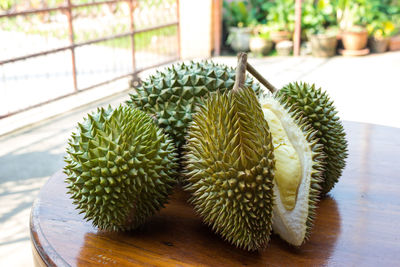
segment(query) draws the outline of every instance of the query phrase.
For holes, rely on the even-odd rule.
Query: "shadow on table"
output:
[[[317,216],[310,240],[300,248],[294,248],[283,241],[277,236],[273,235],[270,243],[265,250],[257,252],[248,252],[230,245],[203,223],[193,210],[191,206],[186,203],[182,196],[186,193],[178,191],[169,205],[158,214],[153,217],[140,229],[125,233],[111,233],[102,231],[84,234],[84,243],[77,256],[80,260],[84,259],[90,262],[95,259],[102,261],[112,260],[116,264],[122,264],[130,260],[139,264],[156,264],[166,260],[172,264],[184,264],[226,266],[234,266],[238,264],[242,266],[257,266],[268,263],[274,266],[289,266],[295,263],[323,265],[327,263],[335,247],[336,242],[341,230],[340,217],[336,201],[329,196],[321,201],[317,212]],[[98,254],[102,255],[104,259],[97,259]]]

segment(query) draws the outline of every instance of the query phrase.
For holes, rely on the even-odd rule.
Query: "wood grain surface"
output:
[[[331,192],[320,202],[314,228],[310,241],[299,248],[291,247],[274,235],[268,247],[264,251],[250,253],[236,248],[224,241],[202,222],[186,202],[187,194],[177,189],[167,207],[151,219],[140,229],[126,233],[113,233],[96,230],[89,222],[83,221],[83,215],[78,214],[67,195],[64,182],[65,176],[61,171],[55,174],[42,189],[32,209],[31,218],[31,236],[35,258],[38,265],[77,266],[105,265],[124,266],[380,266],[400,266],[400,129],[345,121],[344,125],[349,143],[349,156],[346,168],[339,182]]]

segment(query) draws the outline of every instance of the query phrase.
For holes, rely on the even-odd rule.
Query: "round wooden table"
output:
[[[129,266],[280,266],[399,266],[400,262],[400,129],[360,123],[344,122],[349,144],[349,155],[346,168],[339,182],[329,195],[320,202],[313,232],[309,241],[299,248],[291,247],[274,235],[268,248],[260,252],[247,252],[236,248],[224,241],[204,224],[185,201],[187,197],[186,193],[176,189],[169,204],[160,213],[149,220],[142,229],[126,233],[112,233],[97,230],[78,213],[67,195],[64,182],[65,176],[61,171],[55,174],[42,189],[32,208],[30,225],[35,265],[79,266],[102,265]]]

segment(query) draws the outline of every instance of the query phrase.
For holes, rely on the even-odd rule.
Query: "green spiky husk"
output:
[[[188,125],[192,120],[192,115],[195,111],[196,106],[202,103],[210,92],[219,91],[223,92],[232,89],[235,79],[236,74],[234,69],[221,64],[216,64],[210,61],[192,62],[186,64],[182,63],[175,64],[161,72],[158,72],[145,80],[142,85],[136,88],[136,93],[130,95],[130,100],[126,104],[144,111],[157,119],[159,126],[163,128],[174,140],[178,151],[184,143]],[[245,82],[245,85],[252,88],[257,94],[261,94],[261,89],[258,83],[254,83],[252,78],[248,77]]]
[[[317,132],[309,123],[301,111],[299,112],[298,108],[290,104],[288,100],[274,94],[273,97],[282,107],[301,131],[305,140],[310,148],[312,160],[310,186],[309,184],[308,207],[308,213],[306,223],[306,229],[304,239],[302,244],[309,240],[315,219],[317,204],[320,200],[321,184],[323,181],[324,166],[326,157],[323,151],[323,145],[318,142],[319,140],[316,136]]]
[[[126,107],[120,107],[116,109],[109,108],[105,109],[101,108],[84,119],[82,123],[78,123],[77,133],[73,133],[69,141],[65,160],[67,164],[64,168],[70,196],[80,213],[84,213],[87,220],[100,229],[116,231],[133,229],[144,223],[146,219],[160,209],[167,201],[169,195],[176,181],[177,156],[173,142],[163,132],[148,115],[141,111]]]
[[[186,185],[185,189],[191,192],[190,201],[205,223],[211,226],[213,230],[234,245],[249,250],[255,250],[265,247],[269,241],[272,223],[274,160],[272,144],[268,126],[254,92],[250,89],[246,88],[239,92],[214,93],[199,110],[189,128],[185,155]]]
[[[310,85],[306,83],[292,83],[285,86],[276,94],[286,100],[304,114],[307,121],[317,131],[316,136],[324,147],[323,151],[326,156],[326,161],[325,170],[323,176],[323,181],[321,184],[322,189],[321,193],[326,194],[334,187],[342,173],[346,163],[345,160],[347,157],[347,142],[345,138],[345,133],[342,125],[337,116],[337,112],[327,93],[322,91],[321,88],[316,89],[314,85]]]

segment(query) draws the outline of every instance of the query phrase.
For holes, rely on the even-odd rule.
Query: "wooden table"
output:
[[[98,265],[133,266],[188,266],[192,265],[227,266],[400,266],[400,129],[352,122],[344,122],[349,144],[349,156],[346,168],[339,182],[329,196],[321,201],[319,206],[314,230],[309,242],[299,248],[290,247],[274,235],[269,247],[263,251],[251,253],[237,249],[225,242],[204,225],[185,201],[187,196],[184,192],[177,190],[167,207],[149,221],[142,229],[127,233],[112,233],[99,231],[89,223],[83,221],[83,216],[78,214],[67,195],[62,172],[56,173],[42,189],[32,209],[30,229],[35,261],[37,265],[78,266]]]

